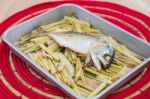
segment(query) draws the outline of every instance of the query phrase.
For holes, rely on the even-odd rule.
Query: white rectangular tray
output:
[[[63,19],[64,16],[69,14],[72,13],[76,16],[91,23],[93,27],[100,29],[106,33],[106,35],[109,35],[113,37],[117,40],[122,43],[135,52],[143,56],[145,59],[142,63],[135,67],[134,69],[118,80],[104,90],[94,97],[92,98],[99,98],[103,99],[105,97],[110,93],[115,90],[135,76],[146,67],[146,65],[150,60],[150,44],[149,44],[142,40],[138,38],[124,30],[111,23],[100,17],[77,5],[73,4],[64,4],[57,7],[42,14],[28,20],[9,29],[5,32],[3,36],[3,40],[9,45],[13,52],[17,54],[20,58],[28,63],[34,69],[39,73],[43,75],[46,79],[52,82],[57,86],[64,91],[69,95],[72,97],[77,98],[86,98],[82,96],[79,96],[70,88],[66,85],[58,81],[49,73],[44,70],[33,61],[29,58],[22,52],[19,49],[19,48],[14,45],[14,42],[18,40],[21,36],[32,31],[35,27],[35,26],[40,25],[44,23],[45,24],[55,22],[59,20]]]

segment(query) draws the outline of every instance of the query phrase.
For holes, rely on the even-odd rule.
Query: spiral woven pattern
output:
[[[44,99],[56,97],[64,97],[64,98],[68,97],[67,95],[55,86],[51,84],[33,70],[30,68],[20,59],[14,54],[11,51],[8,46],[2,41],[0,41],[0,99]],[[6,29],[10,27],[26,20],[46,11],[58,5],[66,3],[74,3],[84,7],[85,8],[104,18],[109,21],[124,29],[137,36],[147,41],[148,42],[150,42],[150,18],[140,13],[127,8],[120,5],[105,2],[89,1],[60,1],[58,2],[49,2],[36,5],[21,11],[15,14],[4,21],[0,24],[0,35],[2,35]],[[131,98],[136,99],[149,99],[150,93],[150,64],[144,71],[135,78],[119,89],[107,97],[107,98],[112,99],[120,99],[124,98],[129,99]]]

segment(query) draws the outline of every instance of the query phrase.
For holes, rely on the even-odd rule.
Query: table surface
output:
[[[36,4],[44,2],[53,1],[57,1],[55,0],[1,0],[0,3],[1,14],[0,15],[0,22],[1,22],[13,14],[19,11],[29,7]],[[98,0],[100,1],[104,1],[120,4],[135,10],[140,12],[148,16],[150,16],[150,0],[110,0],[112,1],[108,0]],[[139,90],[138,90],[132,94],[131,94],[127,97],[133,97],[141,93],[141,90],[143,90],[144,87],[145,89],[145,90],[148,89],[149,85],[149,83],[147,84],[145,84],[143,88],[142,86],[139,92]],[[137,79],[132,82],[133,84],[133,82],[138,80],[139,78],[140,80],[141,75],[137,77]],[[124,87],[123,88],[123,89],[129,86],[131,84],[129,84]],[[1,41],[1,36],[0,38],[0,43]],[[6,80],[5,82],[7,82]]]
[[[1,22],[13,14],[23,9],[39,3],[46,2],[51,1],[49,2],[55,1],[57,0],[1,0],[0,3],[1,14],[0,15],[0,22]],[[150,0],[96,0],[99,1],[104,1],[111,2],[123,5],[130,8],[145,14],[146,15],[150,16]],[[62,0],[58,0],[56,1],[60,1]]]

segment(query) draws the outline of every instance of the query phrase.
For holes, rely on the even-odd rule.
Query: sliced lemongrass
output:
[[[51,60],[52,59],[48,59],[48,63],[51,70],[50,70],[52,74],[55,74],[56,72],[55,66]]]
[[[29,53],[40,49],[40,47],[38,46],[33,46],[33,47],[28,49],[22,52],[26,53]]]
[[[81,79],[84,85],[86,85],[86,79],[85,81],[84,71],[82,69],[81,75]]]
[[[123,76],[131,70],[133,69],[131,68],[129,68],[125,65],[122,70],[117,73],[117,74],[112,77],[112,81],[114,82],[115,81]]]
[[[68,59],[68,49],[66,47],[65,50],[64,54]]]
[[[53,27],[57,27],[56,26],[61,24],[65,22],[65,19],[61,20],[57,22],[54,22],[50,24],[40,26],[45,30],[47,30]]]
[[[94,91],[87,97],[91,97],[96,95],[107,87],[107,83],[103,82],[105,83],[103,83],[100,85],[99,86],[99,87],[94,90],[96,91]]]
[[[83,96],[87,97],[89,94],[84,92],[80,90],[79,89],[79,93]]]
[[[83,87],[84,89],[88,89],[87,90],[92,92],[93,91],[95,90],[89,86],[86,84],[85,84],[80,80],[79,79],[76,83],[77,85]]]
[[[32,33],[21,37],[19,41],[19,44],[22,44],[27,41],[35,37],[40,36],[40,34],[36,31],[38,30],[34,30],[33,32],[32,30]]]
[[[76,53],[72,51],[70,52],[71,54],[72,59],[76,61],[77,57]]]
[[[105,75],[109,76],[112,75],[107,72],[108,71],[102,70],[98,71],[95,67],[91,66],[90,67],[90,68],[96,71]]]
[[[101,32],[97,29],[89,28],[84,28],[81,30],[87,33],[99,33]]]
[[[80,95],[79,91],[76,84],[70,75],[68,75],[69,77],[67,83],[71,86],[69,87],[73,87],[74,91],[77,92],[78,95]]]
[[[118,65],[118,66],[122,66],[121,67],[125,65],[124,63],[119,60],[114,58],[114,63]]]
[[[61,73],[55,73],[54,75],[57,79],[58,81],[62,81],[63,83],[63,80],[60,74]]]
[[[44,59],[43,57],[42,62],[46,68],[46,71],[50,71],[51,70],[51,66],[50,68],[49,63],[45,57]]]
[[[68,57],[69,61],[73,62],[71,61],[73,61],[71,54],[71,51],[72,50],[68,49]]]
[[[55,57],[54,53],[49,49],[42,43],[35,43],[39,46],[45,51],[52,57],[56,60],[60,60],[56,57]]]
[[[90,93],[91,95],[91,92],[82,87],[78,86],[77,85],[77,89],[89,95]]]
[[[40,62],[45,69],[46,71],[50,71],[50,69],[48,65],[48,63],[43,56],[41,56],[38,52],[37,55],[37,60],[40,61]]]
[[[77,81],[81,76],[83,64],[80,60],[79,58],[77,59],[76,70],[75,81]]]
[[[43,69],[47,71],[47,70],[45,66],[39,57],[37,57],[35,61],[39,64],[40,64]]]
[[[49,36],[40,36],[42,37],[37,37],[30,40],[33,42],[38,42],[36,43],[40,42],[43,43],[51,39],[50,38]]]
[[[145,59],[144,58],[136,53],[135,53],[127,48],[125,45],[122,45],[122,48],[129,52],[129,53],[133,55],[141,60]]]
[[[114,83],[110,80],[112,79],[106,79],[105,77],[101,76],[97,76],[95,79],[102,82],[105,82],[110,85],[110,84]]]
[[[109,70],[115,73],[119,72],[121,69],[113,68],[114,67],[109,67]]]
[[[49,49],[52,51],[56,51],[59,47],[60,46],[56,43],[51,44],[48,48]]]
[[[66,84],[67,84],[68,80],[64,75],[62,71],[59,72],[62,79],[62,82]]]
[[[90,27],[90,24],[88,22],[77,19],[72,17],[64,16],[65,21],[66,20],[70,20],[68,21],[74,22],[78,21],[80,23],[78,24],[82,24],[80,25],[84,27],[85,26]]]
[[[85,67],[85,69],[84,67],[85,71],[89,72],[97,76],[102,76],[108,79],[111,77],[108,76],[103,74],[93,70],[91,68]]]
[[[113,68],[122,69],[124,67],[119,65],[113,64],[111,64],[112,69]]]

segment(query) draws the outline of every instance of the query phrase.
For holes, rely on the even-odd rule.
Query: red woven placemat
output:
[[[52,95],[55,95],[63,97],[68,97],[67,95],[56,87],[52,85],[48,82],[41,76],[27,66],[24,62],[11,52],[8,46],[2,41],[0,44],[0,99],[10,99],[14,98],[15,99],[20,98],[41,99],[52,98]],[[58,5],[65,3],[74,3],[80,5],[89,10],[124,29],[137,36],[150,42],[150,18],[140,13],[127,8],[120,5],[105,2],[89,1],[60,1],[58,2],[49,2],[36,5],[21,11],[15,14],[4,21],[0,24],[0,36],[7,29],[11,26],[21,22],[35,16],[48,10]],[[112,99],[133,98],[137,99],[140,98],[145,99],[149,99],[150,93],[150,66],[149,66],[142,72],[144,73],[139,74],[136,78],[129,82],[117,91],[108,96],[107,98]],[[13,34],[16,35],[18,34]]]

